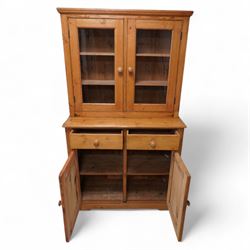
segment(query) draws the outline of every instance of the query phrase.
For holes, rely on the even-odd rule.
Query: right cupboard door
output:
[[[182,24],[180,21],[144,20],[128,19],[128,26],[127,73],[127,107],[128,111],[159,111],[172,112],[174,104],[175,86],[177,74],[178,58]]]
[[[186,207],[188,204],[188,196],[190,181],[191,177],[185,165],[180,156],[178,152],[172,152],[171,161],[169,181],[167,197],[167,203],[174,227],[178,241],[181,241],[182,237],[184,223],[185,217]]]

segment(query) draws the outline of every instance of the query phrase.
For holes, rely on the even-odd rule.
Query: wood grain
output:
[[[98,134],[76,133],[72,132],[69,136],[70,142],[70,147],[73,149],[122,149],[123,147],[123,138],[122,134]]]
[[[82,185],[82,200],[86,201],[105,200],[118,200],[122,201],[123,197],[122,192],[122,178],[118,176],[84,176],[81,181]]]
[[[139,201],[137,200],[143,201],[141,200],[148,201],[154,201],[164,200],[166,199],[167,181],[168,181],[166,177],[160,176],[129,176],[128,181],[128,186],[127,197],[128,201]]]
[[[127,149],[132,150],[177,150],[179,147],[180,139],[180,135],[178,134],[161,135],[157,134],[127,134]]]
[[[103,14],[108,15],[114,15],[112,14],[119,15],[133,15],[138,16],[142,15],[157,16],[174,16],[172,17],[179,16],[184,16],[184,17],[188,16],[188,17],[192,15],[194,11],[174,10],[140,10],[126,9],[128,10],[122,9],[97,9],[77,8],[57,8],[57,11],[61,14],[95,14],[99,15]]]
[[[169,174],[170,162],[170,156],[169,152],[163,151],[137,151],[131,150],[133,151],[128,151],[128,175],[165,175],[165,176]]]
[[[183,228],[184,224],[186,208],[190,182],[191,177],[187,169],[180,156],[178,152],[172,152],[172,161],[170,171],[170,180],[168,188],[167,198],[167,202],[174,227],[178,241],[181,241],[183,232]]]
[[[72,233],[79,210],[81,201],[80,182],[77,155],[76,151],[72,151],[69,156],[63,168],[60,173],[59,178],[60,187],[61,195],[61,200],[63,212],[64,224],[66,241],[69,241]]]
[[[173,117],[165,118],[116,118],[118,117],[110,118],[95,118],[75,117],[69,117],[65,122],[62,127],[77,128],[132,128],[144,128],[168,129],[185,128],[186,126],[184,122],[179,118],[171,118]]]
[[[123,158],[122,155],[122,151],[118,150],[79,150],[78,154],[79,156],[79,161],[80,175],[122,175],[123,165],[122,167],[122,162]]]
[[[151,200],[145,201],[128,201],[124,202],[112,200],[113,201],[105,201],[101,200],[93,201],[87,201],[83,200],[81,203],[80,209],[82,210],[97,209],[154,209],[167,210],[168,208],[165,200],[161,201],[153,200],[152,202]]]

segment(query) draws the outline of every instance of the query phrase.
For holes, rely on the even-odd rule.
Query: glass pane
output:
[[[137,30],[136,55],[136,65],[135,88],[135,103],[164,104],[166,103],[167,90],[168,84],[168,77],[169,65],[171,42],[171,37],[172,33],[168,30]]]
[[[82,89],[83,103],[114,103],[115,99],[115,93],[114,66],[115,62],[114,51],[114,29],[79,29],[79,37],[80,59],[81,71]]]
[[[170,30],[137,30],[137,53],[164,53],[169,54],[170,50],[171,40],[171,34],[172,34]]]

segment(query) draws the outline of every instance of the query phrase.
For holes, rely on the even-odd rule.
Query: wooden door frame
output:
[[[65,233],[65,237],[67,242],[70,240],[79,210],[80,210],[81,199],[80,178],[78,161],[77,150],[72,150],[69,154],[68,158],[66,162],[59,175],[59,180],[61,196],[61,200],[60,204],[62,205],[64,224]],[[75,181],[74,186],[76,194],[76,205],[74,210],[72,210],[72,198],[69,193],[69,182],[71,182],[71,171],[74,170],[75,172]]]
[[[127,77],[127,111],[158,111],[173,112],[177,74],[179,54],[179,50],[181,42],[182,21],[155,20],[148,20],[134,19],[130,18],[128,21],[128,31],[127,44],[128,48],[127,63],[126,67]],[[172,34],[169,65],[168,86],[166,100],[165,104],[134,104],[135,86],[136,60],[136,29],[151,29],[172,30]],[[128,71],[128,67],[132,67],[134,70],[132,75]]]
[[[182,239],[184,224],[185,219],[186,207],[189,203],[188,200],[188,196],[191,178],[191,176],[187,168],[181,158],[179,153],[175,151],[172,151],[171,156],[171,160],[169,178],[168,188],[166,201],[173,224],[178,241],[181,241]],[[174,171],[179,171],[179,174],[181,174],[182,178],[181,182],[179,186],[179,191],[181,192],[181,196],[176,196],[179,194],[178,193],[175,188],[174,192],[173,190],[173,186],[178,180],[174,179]],[[179,204],[175,204],[175,206],[172,206],[172,195],[174,198],[174,202],[178,202],[176,201],[177,197],[179,200]],[[177,209],[179,211],[174,211]],[[177,168],[177,170],[174,169]]]
[[[113,19],[93,18],[95,19],[86,18],[82,19],[70,18],[68,24],[69,24],[70,42],[71,64],[73,65],[72,70],[73,89],[75,102],[75,112],[98,111],[123,111],[123,78],[124,72],[120,75],[117,70],[119,66],[123,68],[123,19]],[[114,29],[115,48],[115,61],[114,65],[115,81],[115,103],[97,103],[99,104],[91,103],[83,103],[81,74],[80,57],[79,41],[78,32],[78,28],[85,28]]]

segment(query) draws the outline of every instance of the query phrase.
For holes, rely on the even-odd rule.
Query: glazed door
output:
[[[60,173],[59,178],[60,187],[61,195],[61,199],[60,203],[62,206],[63,211],[64,223],[66,241],[68,242],[70,239],[80,207],[81,198],[80,181],[78,162],[77,155],[76,151],[72,151],[69,155],[68,159]]]
[[[123,95],[123,20],[101,19],[70,19],[69,23],[71,56],[72,64],[72,71],[75,103],[76,111],[80,112],[85,111],[122,111]]]
[[[177,70],[179,50],[182,23],[177,21],[136,20],[131,18],[128,22],[128,39],[127,72],[127,109],[130,111],[161,111],[172,112],[174,104],[175,86],[177,74]]]
[[[171,161],[168,190],[167,197],[167,203],[168,207],[176,234],[178,241],[181,241],[182,238],[184,222],[185,218],[186,206],[189,205],[188,196],[190,181],[191,177],[185,165],[180,156],[178,152],[172,152]]]

